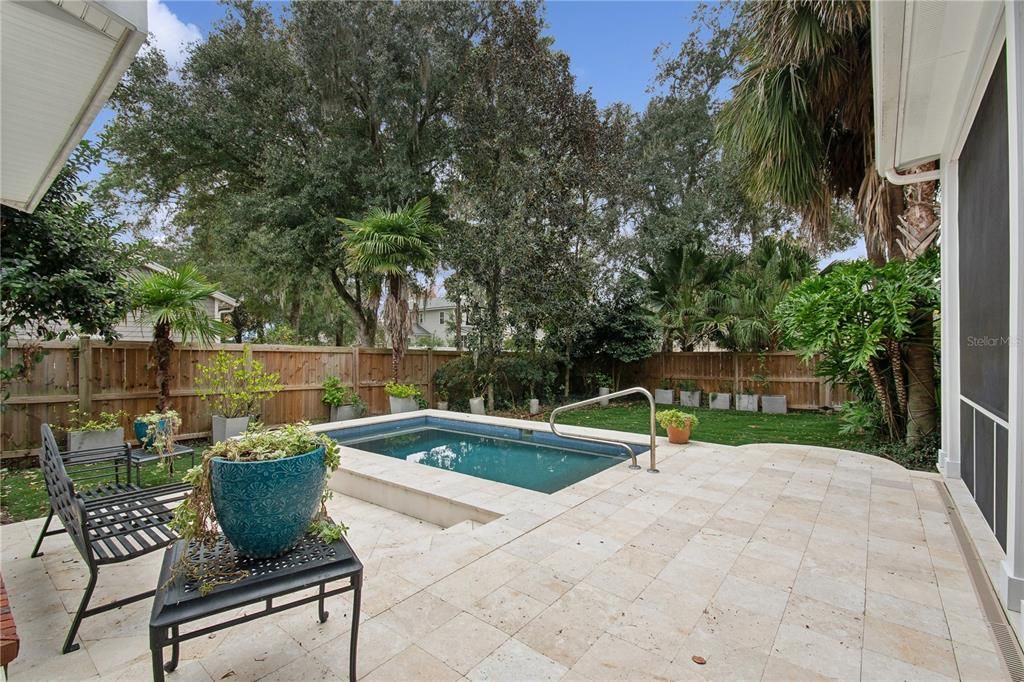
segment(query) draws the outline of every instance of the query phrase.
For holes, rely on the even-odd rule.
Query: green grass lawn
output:
[[[682,408],[700,418],[700,423],[691,436],[694,440],[731,445],[740,445],[758,443],[788,443],[824,446],[868,452],[862,438],[839,435],[839,419],[833,415],[810,412],[794,412],[784,415],[778,415],[698,408]],[[634,403],[620,406],[598,407],[571,411],[558,416],[559,423],[639,433],[649,433],[649,409],[647,404]],[[658,435],[666,435],[664,430],[658,427]]]
[[[41,470],[37,467],[30,469],[5,469],[0,480],[0,508],[3,512],[4,522],[15,522],[44,516],[48,508],[47,496]],[[146,487],[180,481],[191,464],[191,456],[183,456],[175,459],[174,474],[170,477],[166,468],[160,468],[156,461],[142,466],[142,486]],[[89,465],[72,468],[69,472],[73,479],[89,469]],[[205,445],[192,445],[196,451],[196,463],[201,462]],[[135,480],[134,466],[131,479]],[[101,481],[88,481],[95,484]]]

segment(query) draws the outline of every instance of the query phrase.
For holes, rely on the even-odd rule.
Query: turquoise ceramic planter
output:
[[[274,557],[290,549],[301,537],[319,510],[325,474],[324,449],[320,447],[303,455],[275,460],[248,462],[236,462],[217,458],[211,459],[211,493],[217,520],[224,534],[239,553],[256,558]]]
[[[148,431],[148,424],[140,420],[136,420],[133,425],[134,431],[136,438],[145,449],[151,448],[156,435],[147,437]],[[162,418],[158,423],[158,430],[166,430],[166,422]]]

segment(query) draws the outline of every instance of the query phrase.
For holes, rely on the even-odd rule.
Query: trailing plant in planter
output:
[[[422,400],[422,395],[419,389],[415,385],[407,384],[401,384],[394,382],[388,382],[384,388],[385,392],[389,397],[390,409],[391,413],[397,413],[413,411],[420,408],[420,400]]]
[[[145,450],[156,453],[159,457],[158,467],[163,469],[164,463],[169,461],[171,452],[173,451],[175,438],[181,426],[181,418],[175,410],[166,410],[162,412],[155,410],[144,415],[137,417],[134,426],[136,436]],[[173,461],[170,461],[169,474],[173,471]]]
[[[67,447],[69,451],[74,451],[107,447],[124,446],[124,432],[121,422],[129,416],[124,411],[110,412],[100,412],[95,418],[73,406],[69,411],[69,419],[65,427],[68,438]]]
[[[259,417],[263,403],[282,389],[278,374],[265,371],[261,362],[250,359],[248,346],[243,356],[235,355],[220,350],[208,364],[197,366],[197,393],[204,402],[209,402],[213,418],[213,441],[218,442],[242,433],[251,419]]]
[[[676,444],[684,444],[689,442],[690,432],[699,424],[699,420],[695,415],[677,410],[673,409],[671,410],[663,410],[656,412],[656,418],[659,424],[667,431],[670,442]]]
[[[344,384],[338,376],[329,376],[324,381],[324,394],[321,401],[331,408],[331,421],[339,421],[353,418],[365,412],[365,403],[354,388]]]
[[[238,438],[214,444],[204,452],[202,463],[190,469],[184,478],[194,489],[176,510],[170,527],[187,540],[196,540],[196,549],[181,568],[200,582],[204,593],[221,584],[233,582],[243,576],[219,574],[196,559],[203,546],[213,546],[220,531],[240,554],[260,558],[277,556],[291,549],[307,531],[327,542],[334,542],[348,531],[347,527],[330,519],[325,506],[331,494],[327,484],[331,474],[340,466],[340,449],[337,443],[324,434],[314,433],[307,422],[271,430],[256,424]]]

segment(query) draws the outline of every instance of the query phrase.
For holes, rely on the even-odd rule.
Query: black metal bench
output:
[[[173,515],[171,505],[184,499],[189,484],[173,484],[142,489],[130,483],[129,447],[61,453],[49,425],[41,426],[43,446],[40,451],[40,462],[50,503],[50,510],[32,555],[37,557],[44,537],[66,532],[87,564],[90,574],[83,596],[61,651],[68,653],[80,647],[73,642],[83,619],[152,596],[151,590],[90,609],[88,605],[97,581],[99,566],[126,561],[165,547],[178,538],[166,525]],[[114,473],[114,483],[102,483],[79,494],[66,466],[90,464],[78,481],[98,480]],[[54,514],[60,519],[64,530],[47,530]],[[125,467],[128,482],[120,483],[120,467]]]

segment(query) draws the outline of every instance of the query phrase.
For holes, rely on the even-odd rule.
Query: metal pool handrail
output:
[[[654,398],[650,392],[641,387],[635,387],[584,400],[555,408],[550,414],[549,423],[551,430],[555,435],[565,438],[583,441],[595,442],[623,448],[628,452],[632,460],[631,469],[640,469],[636,456],[631,447],[624,442],[617,441],[588,436],[580,436],[559,432],[555,423],[556,415],[562,412],[616,398],[634,394],[643,394],[647,399],[650,406],[650,465],[647,472],[654,473],[659,472],[656,466],[656,441],[655,408]]]

